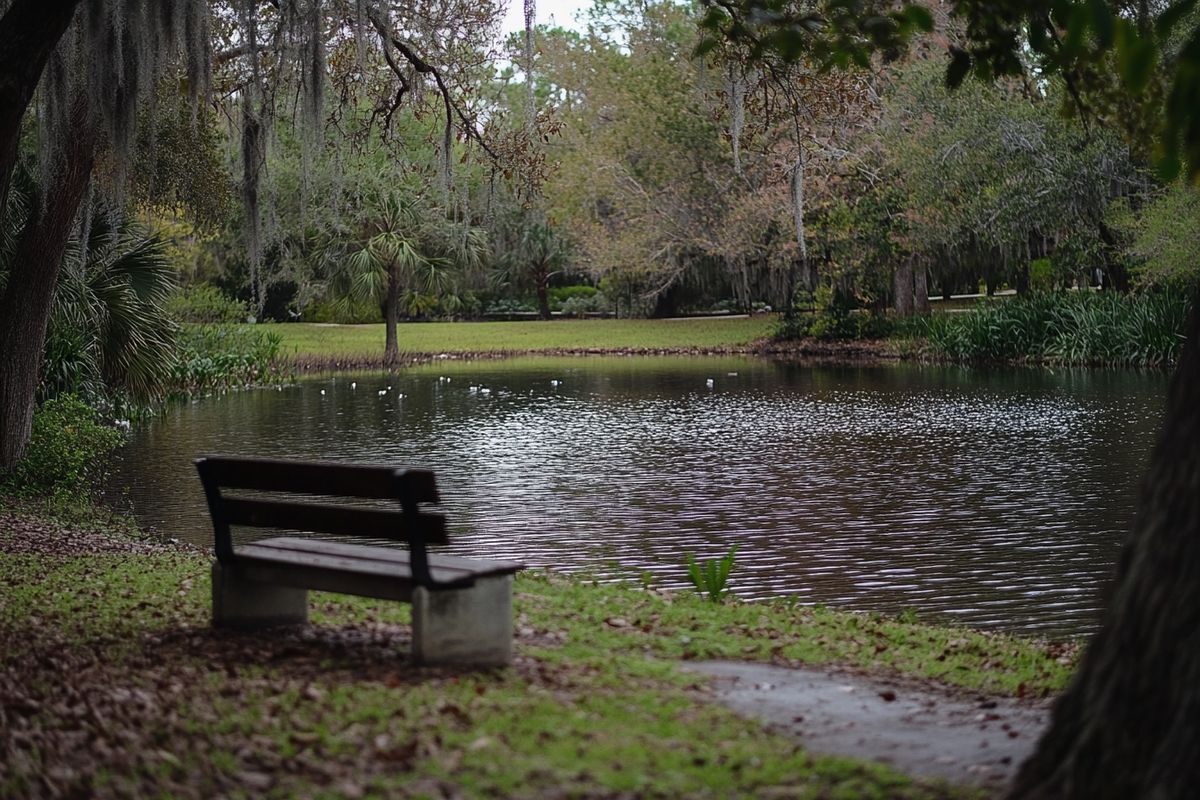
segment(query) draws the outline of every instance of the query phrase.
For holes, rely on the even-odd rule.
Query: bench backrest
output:
[[[420,510],[420,503],[436,503],[439,499],[433,472],[385,466],[223,456],[204,456],[195,461],[205,492],[214,528],[216,557],[223,563],[235,560],[230,529],[232,525],[403,540],[409,544],[413,579],[419,583],[430,584],[425,544],[443,544],[448,542],[444,516]],[[397,500],[399,509],[332,503],[315,500],[310,495],[343,498]],[[265,491],[290,495],[284,500],[242,496],[225,496],[222,490]]]

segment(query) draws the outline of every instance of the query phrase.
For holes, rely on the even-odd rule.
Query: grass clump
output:
[[[966,313],[931,315],[923,323],[929,351],[935,356],[963,361],[1040,361],[1060,364],[1153,367],[1170,366],[1177,361],[1184,339],[1183,328],[1191,304],[1185,296],[1165,291],[1123,295],[1112,292],[1061,292],[1029,295],[1004,301],[982,301]]]

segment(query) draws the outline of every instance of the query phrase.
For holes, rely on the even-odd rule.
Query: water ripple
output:
[[[446,365],[378,376],[322,378],[279,392],[251,392],[177,407],[135,434],[114,485],[128,484],[135,510],[145,522],[206,545],[212,540],[190,459],[203,451],[408,464],[437,470],[457,553],[521,559],[532,565],[591,572],[606,580],[648,573],[658,586],[685,588],[684,553],[707,559],[739,545],[732,588],[751,600],[791,594],[801,600],[892,612],[908,607],[971,625],[1062,635],[1084,634],[1095,624],[1099,594],[1133,514],[1134,493],[1161,411],[1164,382],[1159,376],[1102,372],[973,371],[947,368],[811,369],[747,359],[592,359]]]

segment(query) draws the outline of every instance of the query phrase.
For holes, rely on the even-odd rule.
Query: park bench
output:
[[[213,625],[224,627],[257,628],[306,623],[308,590],[343,593],[412,603],[413,658],[420,663],[497,665],[510,662],[512,630],[511,595],[512,575],[524,566],[510,561],[474,559],[429,553],[426,546],[448,542],[444,516],[422,509],[422,504],[439,502],[433,472],[392,467],[207,455],[195,461],[205,492],[214,529],[216,558],[212,568]],[[407,549],[286,535],[234,545],[232,527],[270,528],[284,531],[405,541]]]

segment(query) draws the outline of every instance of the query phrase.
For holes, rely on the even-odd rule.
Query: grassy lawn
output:
[[[759,315],[749,318],[712,318],[669,320],[574,320],[495,322],[437,322],[400,324],[398,334],[400,350],[407,354],[472,353],[550,350],[602,349],[611,350],[636,349],[714,349],[742,347],[768,335],[774,323],[774,315]],[[328,325],[297,323],[258,325],[283,337],[284,356],[315,357],[347,356],[377,357],[382,355],[385,336],[383,325]]]
[[[0,797],[64,794],[95,796],[545,796],[921,798],[974,796],[971,791],[907,778],[876,765],[814,755],[711,702],[677,659],[718,657],[793,663],[835,662],[920,676],[996,693],[1050,692],[1065,684],[1072,655],[1028,640],[778,603],[713,605],[695,596],[530,573],[516,581],[516,659],[508,669],[474,672],[415,667],[406,659],[409,606],[342,596],[313,594],[310,627],[249,636],[210,629],[207,555],[166,551],[134,554],[4,553],[5,526],[0,523],[0,689],[8,722],[0,727],[0,746],[9,754],[0,772]]]

